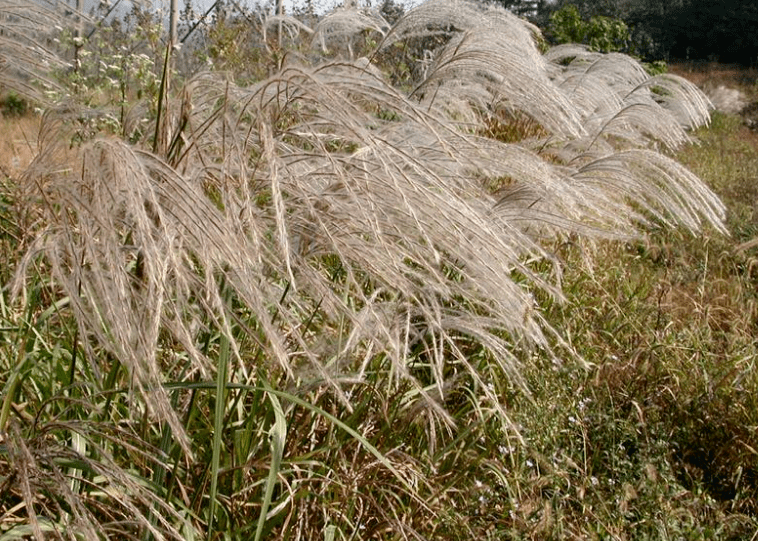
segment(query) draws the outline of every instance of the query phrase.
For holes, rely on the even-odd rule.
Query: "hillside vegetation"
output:
[[[758,464],[756,346],[756,145],[737,117],[711,113],[708,99],[694,84],[675,74],[652,75],[632,57],[569,45],[548,48],[537,28],[499,8],[449,0],[429,0],[392,22],[379,14],[340,9],[317,20],[275,16],[245,19],[258,34],[239,33],[244,17],[216,21],[203,48],[166,49],[151,14],[135,10],[124,28],[97,29],[84,41],[51,6],[0,1],[8,51],[34,43],[28,55],[11,55],[1,81],[38,110],[39,135],[2,174],[0,337],[0,539],[748,539],[757,533]],[[30,8],[61,24],[38,26]],[[192,61],[209,69],[189,76]]]

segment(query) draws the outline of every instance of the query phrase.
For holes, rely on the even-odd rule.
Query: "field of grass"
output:
[[[522,405],[520,422],[530,427],[542,457],[552,458],[545,470],[526,477],[539,487],[538,501],[554,514],[553,538],[592,538],[591,532],[604,539],[753,539],[758,531],[756,504],[758,472],[757,374],[756,369],[758,309],[758,260],[755,248],[743,250],[739,246],[758,235],[758,196],[755,185],[758,162],[757,139],[737,118],[716,114],[710,127],[696,132],[700,143],[686,147],[676,156],[717,191],[727,206],[730,237],[706,232],[696,235],[675,231],[651,230],[640,242],[602,244],[591,249],[567,245],[559,248],[566,272],[562,281],[568,302],[551,307],[546,316],[589,365],[538,366],[534,370],[531,381],[538,403]],[[577,491],[560,499],[554,496],[570,484]]]
[[[547,50],[528,25],[495,8],[433,0],[389,25],[377,18],[337,12],[297,39],[297,23],[278,20],[290,32],[250,46],[228,26],[219,26],[209,54],[226,71],[186,78],[162,68],[160,47],[127,57],[107,51],[108,39],[84,49],[80,71],[61,74],[44,114],[3,115],[0,159],[0,384],[0,541],[16,539],[566,540],[753,540],[758,536],[758,248],[758,139],[737,117],[714,112],[708,125],[701,93],[680,78],[650,75],[632,59],[568,47]],[[755,97],[753,76],[731,72],[727,82]],[[702,83],[690,65],[671,70]],[[245,65],[247,45],[255,48],[255,66]]]

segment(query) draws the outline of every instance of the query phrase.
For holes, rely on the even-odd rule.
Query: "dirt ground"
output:
[[[40,117],[31,113],[23,116],[4,116],[0,113],[0,173],[12,178],[24,171],[31,161],[36,151],[40,121]]]

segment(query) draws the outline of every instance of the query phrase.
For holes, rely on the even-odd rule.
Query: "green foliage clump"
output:
[[[603,52],[629,52],[631,40],[629,28],[623,20],[600,16],[594,16],[587,20],[583,20],[576,6],[569,4],[550,15],[550,23],[547,30],[548,34],[556,44],[569,43],[587,44],[591,50]]]
[[[204,65],[212,65],[215,69],[228,72],[235,80],[245,84],[261,80],[277,69],[279,61],[285,50],[281,50],[277,39],[263,39],[263,27],[255,21],[261,17],[240,17],[219,18],[208,28],[205,36],[206,46],[202,48],[197,48],[192,52]]]
[[[0,98],[0,109],[5,115],[18,117],[27,114],[31,109],[29,101],[14,91],[10,91]]]
[[[55,104],[66,103],[71,107],[87,109],[74,120],[78,126],[77,141],[87,140],[101,131],[124,134],[132,138],[140,136],[157,113],[159,92],[165,51],[161,43],[163,25],[158,15],[136,5],[124,19],[114,19],[111,23],[96,26],[83,38],[70,29],[63,29],[55,40],[71,63],[54,74],[58,85],[47,92],[47,102]]]

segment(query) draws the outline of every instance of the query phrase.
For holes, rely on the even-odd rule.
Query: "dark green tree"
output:
[[[646,55],[677,59],[718,59],[723,61],[754,65],[758,56],[758,0],[738,0],[730,2],[715,2],[711,0],[632,0],[628,13],[622,17],[632,29],[636,40],[647,44]]]

